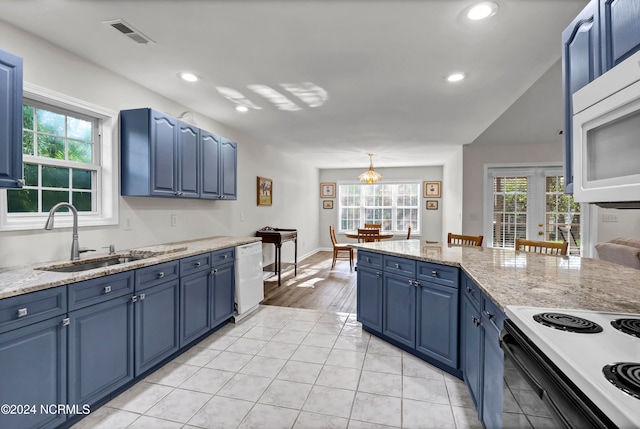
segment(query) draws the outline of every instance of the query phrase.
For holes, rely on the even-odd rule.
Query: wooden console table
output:
[[[278,276],[278,286],[281,286],[281,274],[282,270],[292,266],[294,267],[294,277],[297,276],[297,229],[286,229],[266,227],[256,232],[256,236],[262,238],[263,243],[270,243],[274,244],[276,249],[275,262],[264,267],[263,271],[275,272]],[[289,241],[293,241],[294,243],[295,250],[293,263],[283,263],[281,256],[281,248],[283,243]]]

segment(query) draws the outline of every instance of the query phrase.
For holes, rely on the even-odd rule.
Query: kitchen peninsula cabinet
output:
[[[481,321],[480,306],[480,291],[474,283],[467,276],[464,272],[461,275],[462,297],[460,325],[461,345],[461,366],[463,373],[463,378],[466,384],[477,409],[481,403],[481,390],[482,376],[481,364],[482,338],[480,325]]]
[[[23,59],[0,49],[0,188],[22,188],[22,129]]]
[[[357,320],[373,332],[382,333],[382,318],[383,284],[382,261],[382,255],[363,251],[357,253],[358,258],[357,267]]]
[[[121,169],[121,195],[126,196],[145,196],[214,199],[237,199],[237,147],[236,143],[183,122],[166,114],[147,108],[120,111]]]

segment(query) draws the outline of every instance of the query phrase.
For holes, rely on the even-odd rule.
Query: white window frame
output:
[[[119,193],[118,181],[119,171],[118,153],[116,141],[118,118],[118,112],[95,105],[54,91],[31,84],[24,83],[24,99],[62,108],[96,118],[100,121],[99,129],[101,133],[98,137],[99,145],[98,151],[95,155],[100,164],[98,168],[102,173],[96,175],[96,210],[91,212],[78,212],[78,226],[93,226],[116,225],[119,221],[118,215]],[[43,229],[48,213],[24,213],[8,214],[7,209],[7,190],[1,190],[0,195],[0,231],[33,230]],[[68,213],[60,213],[56,218],[56,227],[71,227],[73,223],[72,216]],[[23,161],[28,162],[36,158],[24,154]]]
[[[422,180],[415,179],[417,180],[399,180],[387,181],[381,184],[399,185],[400,184],[418,184],[418,201],[417,210],[418,216],[416,229],[412,229],[412,235],[420,235],[423,215],[422,211],[423,209],[422,205],[424,200],[422,196]],[[337,232],[340,233],[352,232],[354,230],[345,230],[341,228],[341,201],[339,189],[341,185],[355,185],[370,186],[357,181],[338,181],[337,186],[337,194],[336,196],[338,201],[337,220],[337,225],[339,225]],[[396,195],[395,192],[392,196],[393,201],[392,208],[392,213],[393,225],[396,226],[396,210],[398,207],[396,204]],[[361,215],[361,219],[364,219],[364,214],[365,206],[361,203],[360,207]],[[393,229],[392,231],[386,231],[384,232],[399,233],[406,233],[406,229],[401,231]]]

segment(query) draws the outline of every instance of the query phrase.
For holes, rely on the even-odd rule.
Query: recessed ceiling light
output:
[[[200,80],[200,77],[192,73],[188,72],[182,72],[177,75],[180,77],[180,78],[188,82],[195,82]]]
[[[449,82],[458,82],[464,79],[465,79],[466,75],[465,74],[460,72],[455,72],[457,73],[453,73],[447,76],[446,79]]]
[[[238,105],[234,108],[239,112],[246,112],[250,109],[246,106],[242,105]]]
[[[491,17],[497,13],[498,8],[498,4],[491,2],[482,2],[473,6],[469,9],[467,13],[467,17],[472,20],[480,20],[485,19]]]

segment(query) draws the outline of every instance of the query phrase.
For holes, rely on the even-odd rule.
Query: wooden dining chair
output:
[[[477,236],[462,235],[456,234],[448,233],[447,242],[450,244],[469,246],[474,246],[481,247],[483,240],[483,235]]]
[[[369,242],[380,242],[380,229],[364,228],[358,228],[358,243]]]
[[[410,239],[411,233],[411,227],[408,227],[407,230],[407,236],[406,238],[407,240]]]
[[[545,254],[550,255],[567,255],[568,242],[564,241],[565,242],[537,241],[520,239],[516,238],[515,243],[515,249],[528,252]]]
[[[381,224],[369,223],[370,224],[365,223],[364,226],[364,228],[371,229],[369,228],[377,229],[381,229]]]
[[[340,258],[344,259],[348,258],[350,263],[350,271],[354,270],[353,269],[354,259],[354,252],[353,248],[349,247],[345,244],[339,244],[336,239],[334,226],[330,224],[330,235],[333,247],[333,254],[332,269],[334,269],[337,259]]]

